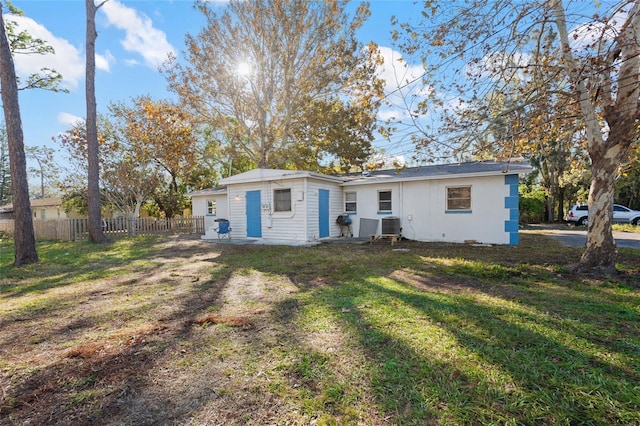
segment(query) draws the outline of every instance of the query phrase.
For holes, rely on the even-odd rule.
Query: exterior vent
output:
[[[400,235],[402,229],[400,225],[400,218],[392,216],[382,218],[382,234],[393,234]]]

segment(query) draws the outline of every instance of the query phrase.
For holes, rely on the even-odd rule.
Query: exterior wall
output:
[[[208,237],[218,237],[213,228],[217,227],[215,220],[219,218],[229,219],[229,211],[227,198],[227,194],[204,194],[202,195],[194,195],[192,198],[192,208],[193,216],[204,216],[205,235]],[[208,214],[207,209],[207,202],[208,200],[216,201],[216,214]]]
[[[382,183],[358,186],[348,186],[344,188],[345,192],[356,190],[357,194],[357,214],[351,215],[354,225],[354,234],[358,235],[360,218],[379,219],[377,232],[381,233],[381,218],[392,216],[400,218],[403,237],[419,241],[452,242],[460,243],[471,240],[481,243],[502,244],[518,244],[518,210],[517,175],[476,177],[401,182],[390,184]],[[452,186],[471,186],[471,209],[463,211],[446,211],[447,188]],[[392,212],[379,213],[377,207],[377,194],[379,190],[392,190]]]
[[[68,217],[61,206],[32,206],[33,219],[37,220],[60,219],[64,219]]]
[[[305,183],[304,179],[292,179],[288,180],[280,180],[276,182],[260,182],[228,185],[229,205],[229,215],[234,236],[247,237],[246,208],[246,192],[260,190],[261,214],[261,227],[262,239],[279,240],[306,241],[306,204]],[[291,189],[291,212],[274,212],[273,198],[275,189]]]
[[[357,237],[360,232],[360,219],[377,219],[377,234],[382,232],[382,219],[390,217],[399,218],[403,236],[417,241],[456,242],[474,241],[493,244],[518,244],[518,174],[477,177],[447,177],[443,179],[379,182],[346,186],[312,177],[302,177],[270,181],[228,184],[226,194],[201,194],[192,196],[193,215],[205,217],[206,237],[218,238],[214,230],[216,218],[223,218],[231,220],[232,235],[241,238],[247,238],[246,194],[250,191],[260,191],[260,216],[261,238],[267,240],[304,242],[319,239],[319,191],[324,189],[329,191],[329,237],[339,237],[341,229],[336,222],[337,216],[345,212],[345,193],[354,191],[357,195],[357,212],[348,212],[352,220],[353,235]],[[471,209],[447,211],[447,188],[454,186],[471,186]],[[274,193],[275,189],[291,189],[291,212],[274,212]],[[391,210],[378,211],[378,195],[379,191],[391,191]],[[207,200],[216,200],[217,215],[207,215]]]
[[[378,227],[376,233],[381,233],[381,228],[382,218],[391,217],[402,217],[403,212],[403,208],[401,200],[401,189],[403,184],[398,182],[380,183],[368,185],[348,186],[343,188],[343,192],[356,192],[357,196],[357,212],[348,212],[352,220],[353,236],[358,236],[360,232],[360,220],[361,218],[378,220]],[[391,191],[391,210],[378,211],[378,195],[379,191]],[[345,212],[345,201],[343,195],[341,210],[340,214]]]
[[[329,189],[329,224],[330,236],[339,236],[339,229],[335,223],[335,219],[341,213],[342,191],[338,185],[319,180],[303,178],[272,181],[228,185],[229,215],[234,236],[247,237],[246,208],[246,192],[260,190],[261,214],[261,225],[262,239],[269,240],[294,241],[302,242],[316,240],[319,236],[319,189]],[[291,189],[291,212],[275,212],[273,199],[275,189]]]
[[[317,240],[319,236],[319,191],[322,189],[329,191],[329,237],[336,237],[340,235],[340,228],[336,223],[337,216],[342,213],[343,205],[343,191],[341,187],[336,184],[319,180],[309,179],[307,182],[307,221],[307,226],[308,232],[307,241]]]

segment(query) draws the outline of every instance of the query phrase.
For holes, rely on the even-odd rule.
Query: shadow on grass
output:
[[[226,418],[219,412],[210,413],[210,419],[231,419],[229,424],[258,423],[285,423],[291,410],[301,413],[299,419],[349,424],[406,424],[553,423],[630,424],[640,422],[637,412],[639,360],[637,350],[637,312],[618,304],[621,296],[587,292],[588,285],[576,284],[574,278],[555,277],[552,250],[522,266],[527,248],[478,248],[407,243],[410,252],[394,252],[387,246],[289,248],[285,247],[214,247],[221,253],[210,262],[209,277],[172,293],[171,284],[190,277],[175,277],[163,266],[175,258],[189,262],[194,253],[201,254],[199,261],[210,261],[206,249],[183,251],[153,247],[136,256],[134,248],[116,259],[96,259],[84,266],[80,260],[65,271],[68,280],[74,279],[73,267],[88,275],[93,268],[124,266],[141,256],[140,271],[148,276],[144,282],[125,280],[117,286],[97,287],[79,297],[71,293],[37,309],[32,319],[26,310],[18,315],[35,330],[39,321],[61,319],[70,303],[91,305],[95,298],[114,305],[99,318],[89,311],[37,337],[38,343],[63,339],[69,341],[96,327],[133,321],[117,338],[100,335],[94,339],[72,347],[65,357],[22,373],[0,405],[0,414],[9,421],[18,417],[41,424],[130,424],[187,423],[217,400],[230,412]],[[277,304],[268,316],[275,330],[258,328],[244,333],[220,326],[194,330],[192,318],[217,306],[221,292],[233,271],[255,270],[271,276],[287,277],[302,291]],[[354,359],[335,357],[331,351],[307,343],[305,321],[314,321],[309,310],[316,308],[351,338],[345,352],[353,349]],[[446,271],[427,259],[473,258],[498,265]],[[170,378],[191,367],[199,374],[191,382],[165,388],[155,381],[162,370]],[[246,348],[255,359],[244,359],[243,370],[220,371],[217,363]],[[127,308],[118,308],[117,300],[145,293],[144,283],[154,283],[153,292]],[[269,404],[276,417],[258,418],[261,405]],[[97,271],[93,281],[119,278]],[[412,271],[418,278],[394,275],[395,271]],[[4,349],[20,341],[15,337],[1,343]],[[68,286],[73,283],[62,279],[49,288]],[[597,323],[600,311],[605,311],[606,324]],[[613,341],[605,341],[608,330],[616,331]],[[21,293],[26,296],[42,290],[35,287]],[[416,289],[415,279],[422,280],[423,288]],[[577,251],[563,254],[575,259]],[[610,328],[617,320],[625,326]],[[583,289],[590,298],[580,300]]]
[[[370,360],[369,374],[378,406],[398,424],[417,424],[423,422],[485,423],[506,422],[538,423],[625,424],[640,422],[635,403],[640,395],[636,386],[640,362],[637,351],[638,331],[629,330],[629,322],[639,315],[621,305],[625,297],[590,288],[588,284],[575,285],[577,278],[557,276],[545,263],[542,269],[534,259],[531,266],[519,264],[511,268],[492,268],[479,272],[477,266],[466,271],[460,270],[439,279],[451,286],[449,294],[443,294],[429,282],[431,289],[416,293],[413,282],[397,280],[403,289],[375,284],[387,266],[423,265],[424,253],[392,257],[380,251],[376,262],[363,258],[361,263],[353,262],[354,256],[345,253],[341,263],[325,251],[321,271],[299,272],[304,263],[288,262],[290,275],[309,295],[311,302],[325,304],[348,328]],[[436,353],[431,346],[438,346],[438,341],[420,342],[422,335],[419,330],[396,333],[397,329],[417,321],[448,342]],[[251,263],[254,268],[273,273],[285,273],[284,260],[279,256],[269,264]],[[391,306],[409,306],[414,313],[392,316],[392,325],[378,318]],[[319,290],[312,283],[329,283]],[[488,298],[499,299],[495,306]]]
[[[500,418],[483,417],[483,410],[494,410],[494,414],[499,413],[498,406],[484,405],[491,400],[500,401],[500,407],[511,417],[527,423],[542,419],[546,422],[621,424],[640,420],[634,405],[640,395],[636,385],[639,379],[637,369],[640,359],[630,343],[626,348],[628,352],[617,352],[610,346],[590,340],[587,332],[584,336],[573,336],[577,327],[571,326],[567,331],[563,319],[548,319],[544,312],[526,315],[521,308],[497,307],[469,298],[402,291],[379,285],[372,285],[376,293],[381,294],[390,301],[395,301],[410,306],[453,339],[459,347],[459,356],[469,356],[475,360],[465,368],[469,370],[467,380],[462,380],[466,363],[445,365],[451,375],[458,369],[463,370],[456,380],[460,391],[466,394],[463,400],[478,401],[472,406],[473,418],[492,423]],[[512,379],[514,383],[491,383],[491,369]],[[423,358],[409,371],[420,370],[419,365],[428,358]]]
[[[32,345],[33,350],[48,355],[29,368],[17,371],[5,385],[0,403],[0,424],[20,424],[25,421],[35,424],[108,424],[123,413],[135,413],[121,424],[155,424],[169,412],[176,415],[194,407],[180,407],[175,404],[171,395],[166,395],[158,407],[145,407],[136,414],[132,403],[150,385],[147,380],[165,359],[180,353],[183,343],[191,339],[193,319],[197,314],[215,304],[225,283],[224,274],[206,273],[203,280],[194,280],[194,276],[181,274],[179,269],[171,273],[153,266],[144,271],[143,279],[122,281],[97,279],[96,288],[85,292],[81,290],[65,291],[78,281],[66,282],[61,279],[58,289],[64,292],[53,297],[44,297],[48,305],[31,311],[27,308],[4,319],[1,350],[6,355],[3,366],[8,369],[7,358],[15,358],[14,348]],[[118,298],[137,298],[139,294],[144,295],[125,308],[117,305]],[[143,254],[157,259],[158,253],[148,250]],[[171,293],[172,283],[177,284],[178,291]],[[155,293],[149,293],[145,286],[152,287]],[[188,260],[192,252],[181,257]],[[168,281],[161,286],[157,285],[164,280]],[[9,332],[7,325],[14,325]]]

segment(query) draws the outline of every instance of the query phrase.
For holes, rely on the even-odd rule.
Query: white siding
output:
[[[343,207],[343,201],[342,188],[336,184],[320,180],[309,179],[307,183],[308,192],[307,209],[308,213],[307,222],[308,235],[307,240],[310,241],[318,239],[319,235],[319,190],[323,189],[329,191],[329,237],[336,237],[340,235],[340,229],[336,222],[338,215],[342,213]]]
[[[403,236],[410,239],[421,241],[462,242],[473,240],[482,243],[509,244],[514,232],[506,231],[506,223],[511,221],[510,226],[515,224],[517,238],[517,216],[509,218],[512,213],[505,203],[514,189],[505,183],[505,175],[479,177],[447,177],[442,179],[378,182],[342,186],[338,183],[307,176],[267,181],[231,183],[227,187],[227,194],[193,195],[193,215],[204,215],[206,230],[215,225],[215,218],[225,218],[231,220],[232,236],[246,239],[246,192],[259,190],[261,197],[261,223],[262,239],[299,242],[312,241],[319,238],[319,190],[324,189],[329,191],[329,237],[340,236],[340,228],[336,222],[337,216],[345,212],[344,192],[356,192],[357,211],[351,215],[353,236],[359,236],[360,219],[373,219],[378,221],[377,233],[381,233],[382,218],[399,217]],[[447,186],[471,186],[471,209],[466,211],[446,211]],[[291,189],[291,212],[274,212],[273,198],[275,189]],[[391,211],[378,211],[378,191],[391,191]],[[217,215],[206,216],[208,199],[216,199]]]
[[[261,201],[261,230],[263,239],[278,240],[306,241],[306,224],[305,201],[306,197],[304,179],[291,179],[271,182],[263,182],[229,185],[228,189],[229,197],[229,214],[234,235],[245,238],[247,234],[246,219],[246,193],[250,191],[259,190]],[[273,199],[275,189],[291,189],[291,212],[274,212]]]
[[[217,237],[213,228],[217,227],[215,219],[220,218],[228,218],[229,209],[228,209],[227,194],[204,194],[202,195],[194,195],[192,198],[192,214],[195,216],[204,216],[205,234],[208,237]],[[207,200],[212,200],[216,202],[216,215],[211,215],[207,213]]]
[[[262,239],[269,240],[294,241],[300,242],[311,241],[318,239],[319,233],[319,189],[326,189],[330,191],[329,222],[330,236],[339,236],[339,227],[335,224],[335,220],[342,211],[342,188],[336,183],[326,182],[319,179],[310,179],[306,177],[273,181],[233,184],[228,185],[229,214],[233,235],[242,238],[247,237],[246,214],[246,192],[260,190],[261,212],[261,225]],[[274,212],[273,198],[275,189],[291,189],[291,212]]]

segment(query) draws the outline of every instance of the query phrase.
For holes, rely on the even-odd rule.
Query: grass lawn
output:
[[[563,247],[547,236],[523,233],[517,247],[419,243],[403,241],[393,248],[382,241],[374,245],[325,244],[314,247],[240,246],[206,243],[194,238],[139,238],[98,246],[87,243],[38,243],[39,265],[12,268],[13,247],[10,241],[0,241],[0,424],[129,425],[263,425],[267,424],[368,425],[522,424],[531,425],[640,425],[640,251],[620,249],[617,279],[571,275],[569,266],[577,261],[582,250]]]

